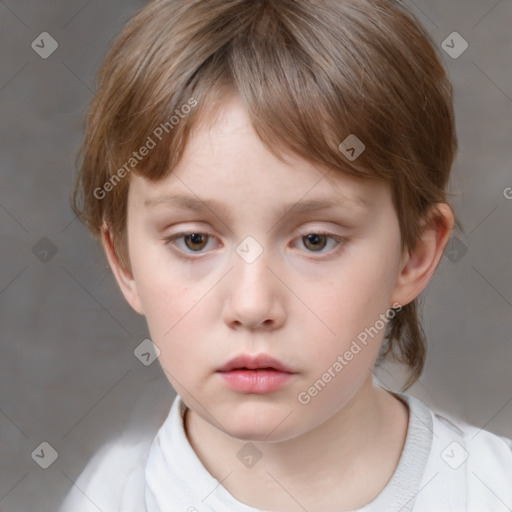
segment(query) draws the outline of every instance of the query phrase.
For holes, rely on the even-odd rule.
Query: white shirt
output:
[[[372,502],[354,512],[512,512],[512,440],[491,433],[431,411],[423,402],[407,394],[393,393],[396,397],[402,399],[409,407],[409,420],[406,440],[397,468],[386,486]],[[183,419],[187,407],[178,394],[167,416],[154,439],[121,438],[112,444],[106,445],[91,459],[62,504],[59,512],[180,512],[267,512],[249,506],[237,500],[206,470],[187,439]]]

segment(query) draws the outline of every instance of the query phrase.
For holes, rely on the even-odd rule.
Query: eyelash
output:
[[[313,234],[324,236],[333,240],[336,242],[335,248],[329,253],[333,254],[336,253],[340,246],[346,245],[347,239],[329,232],[319,230],[315,230],[307,233],[297,238],[301,239],[308,235]],[[194,231],[190,231],[188,232],[183,232],[177,233],[166,238],[164,240],[166,246],[171,244],[176,246],[175,241],[189,235],[196,234],[205,236],[211,239],[216,238],[211,234],[206,232]],[[190,256],[194,254],[200,255],[203,254],[201,251],[188,253],[178,248],[180,258],[191,260],[197,259],[197,256]],[[328,253],[320,252],[308,251],[311,254],[330,254]]]

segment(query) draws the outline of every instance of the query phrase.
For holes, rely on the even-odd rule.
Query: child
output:
[[[101,241],[121,291],[134,310],[145,317],[162,369],[178,394],[156,437],[109,445],[92,459],[64,501],[62,512],[325,511],[510,511],[512,507],[512,441],[432,412],[419,399],[375,386],[372,370],[388,355],[411,370],[405,391],[421,374],[425,358],[424,336],[417,315],[416,299],[432,278],[456,221],[445,194],[456,146],[452,88],[432,40],[412,13],[393,0],[157,0],[138,12],[125,26],[102,66],[81,153],[83,160],[74,193],[74,210]]]

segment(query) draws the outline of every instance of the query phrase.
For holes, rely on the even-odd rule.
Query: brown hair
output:
[[[99,72],[96,92],[88,113],[86,134],[78,156],[82,161],[72,194],[72,208],[97,239],[105,227],[109,230],[121,266],[130,269],[126,240],[127,197],[130,171],[153,181],[169,175],[180,159],[192,128],[218,111],[227,90],[240,94],[257,134],[273,154],[282,159],[284,148],[323,168],[370,179],[378,179],[390,185],[400,225],[402,250],[414,247],[421,231],[422,221],[439,222],[440,218],[433,205],[447,200],[445,191],[457,145],[451,86],[435,44],[418,19],[398,1],[386,0],[156,0],[133,15],[113,44]],[[418,318],[417,299],[402,308],[389,323],[378,363],[389,354],[410,368],[406,390],[422,373],[426,354],[425,337]],[[339,149],[340,143],[352,133],[366,145],[362,154],[352,162]],[[136,160],[132,152],[151,145],[150,155]]]

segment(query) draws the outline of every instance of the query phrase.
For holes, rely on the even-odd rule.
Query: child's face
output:
[[[190,139],[182,160],[168,178],[154,183],[132,174],[128,202],[128,243],[133,279],[128,275],[123,291],[132,306],[146,317],[153,341],[160,349],[160,363],[170,381],[189,407],[205,420],[237,438],[270,441],[298,436],[319,425],[341,409],[358,391],[367,392],[371,386],[372,369],[384,334],[382,319],[393,303],[406,303],[397,282],[402,266],[399,225],[388,188],[381,183],[364,181],[332,172],[328,175],[296,156],[287,166],[265,148],[252,129],[245,110],[236,97],[231,97],[213,127],[197,129]],[[231,388],[217,370],[236,355],[270,355],[296,372],[273,391],[248,393]],[[197,212],[173,206],[169,201],[147,206],[145,202],[179,194],[198,201],[212,200],[220,204]],[[336,202],[335,207],[298,213],[288,205],[300,206],[314,198]],[[204,234],[196,237],[183,237],[166,244],[166,239],[182,232]],[[337,246],[334,239],[313,234],[327,232],[342,240]],[[319,393],[308,391],[318,380],[322,380]],[[357,196],[367,201],[366,205],[352,201]],[[360,341],[366,328],[366,345]],[[352,352],[350,361],[344,354]]]

